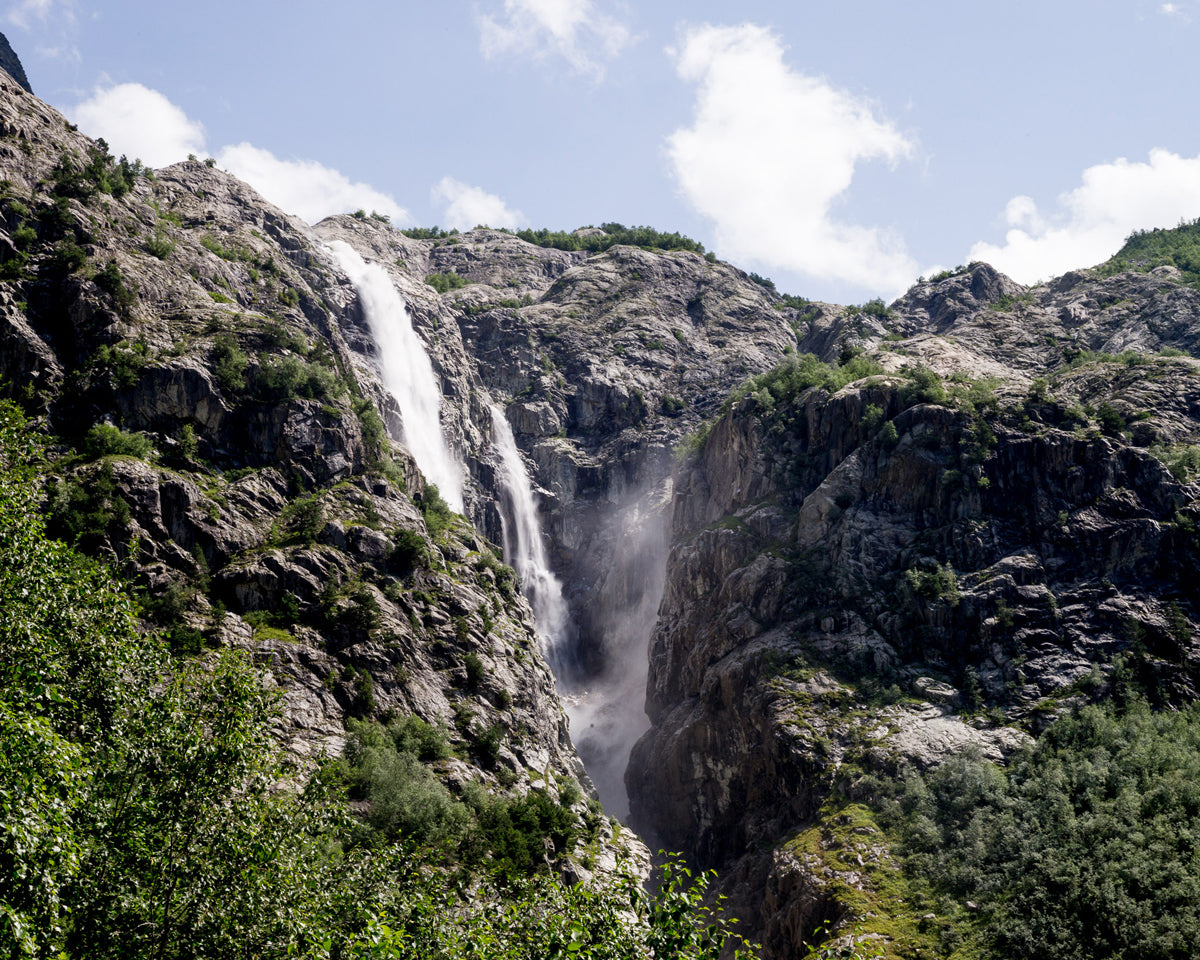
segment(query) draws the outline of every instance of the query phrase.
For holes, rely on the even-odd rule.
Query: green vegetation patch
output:
[[[925,776],[911,776],[885,818],[900,829],[907,871],[928,881],[942,901],[939,913],[961,920],[943,941],[943,948],[974,943],[979,956],[1142,960],[1193,956],[1200,937],[1200,834],[1200,707],[1194,704],[1176,712],[1155,712],[1137,700],[1128,708],[1089,706],[1056,723],[1003,769],[972,755],[956,756]]]
[[[1179,269],[1185,282],[1200,289],[1200,218],[1189,222],[1185,221],[1175,228],[1134,231],[1126,240],[1124,246],[1110,259],[1096,268],[1103,277],[1127,271],[1147,272],[1161,265],[1171,265]]]
[[[470,281],[454,271],[440,273],[431,273],[426,275],[425,282],[436,290],[440,295],[467,286]]]
[[[735,390],[723,403],[721,413],[725,413],[746,396],[753,396],[761,413],[769,413],[776,405],[812,387],[819,387],[831,393],[854,381],[883,373],[883,367],[860,355],[849,356],[844,362],[826,364],[813,354],[792,355],[774,368],[748,380]]]
[[[650,249],[673,251],[680,250],[704,254],[706,250],[702,244],[676,232],[662,232],[648,226],[627,227],[619,222],[607,222],[600,225],[603,234],[581,235],[577,232],[526,229],[516,231],[516,237],[539,246],[571,251],[603,252],[616,245],[627,245]]]

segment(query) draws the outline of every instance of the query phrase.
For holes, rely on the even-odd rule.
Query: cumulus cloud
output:
[[[266,150],[245,142],[222,148],[216,157],[220,166],[251,185],[271,203],[313,224],[327,216],[361,209],[387,215],[398,225],[413,223],[411,215],[391,197],[362,182],[354,182],[338,171],[311,160],[283,160]]]
[[[161,167],[183,160],[190,154],[205,155],[205,129],[161,93],[136,83],[126,83],[96,90],[89,99],[64,112],[89,136],[105,138],[113,152],[140,159],[150,167]],[[286,211],[313,223],[329,215],[361,209],[383,213],[399,224],[414,222],[408,212],[391,197],[364,183],[354,182],[338,171],[311,160],[283,160],[250,142],[223,147],[216,156],[222,167],[250,184],[265,198]]]
[[[564,57],[575,70],[598,79],[604,75],[604,63],[617,55],[634,40],[629,29],[618,20],[596,10],[591,0],[504,0],[503,17],[481,15],[478,19],[482,53],[488,58],[505,55],[543,56],[553,54]]]
[[[501,197],[446,176],[431,189],[431,202],[445,207],[443,218],[447,227],[462,230],[468,230],[479,225],[487,225],[493,227],[517,227],[526,224],[525,216],[518,210],[510,209]]]
[[[115,152],[139,159],[150,166],[159,167],[185,159],[189,153],[203,153],[205,137],[203,125],[189,119],[183,111],[160,93],[137,83],[125,83],[106,88],[97,88],[89,99],[66,111],[68,117],[90,136],[104,138]]]
[[[1200,217],[1200,157],[1186,158],[1160,148],[1151,151],[1147,162],[1131,162],[1124,158],[1085,169],[1080,186],[1058,197],[1055,210],[1047,215],[1030,196],[1013,197],[1006,206],[1005,221],[1009,227],[1002,245],[980,242],[971,247],[970,259],[987,261],[1020,282],[1030,283],[1074,269],[1098,264],[1115,253],[1132,230],[1174,226],[1179,220]]]
[[[849,189],[858,163],[878,158],[892,163],[913,153],[914,144],[888,121],[877,118],[871,105],[818,79],[794,71],[784,62],[784,49],[777,35],[759,26],[748,24],[736,27],[701,26],[690,30],[674,55],[679,77],[698,86],[693,123],[670,134],[666,151],[681,191],[696,209],[714,221],[717,246],[726,257],[881,291],[902,290],[918,272],[899,237],[879,228],[843,222],[834,217],[833,205]]]

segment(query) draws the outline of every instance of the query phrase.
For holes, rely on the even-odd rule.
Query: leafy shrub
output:
[[[466,278],[453,271],[442,273],[433,273],[426,275],[425,282],[440,294],[465,287],[469,282]]]
[[[87,201],[97,193],[103,193],[119,198],[130,192],[137,177],[149,175],[140,161],[129,162],[123,155],[119,161],[114,161],[108,152],[108,144],[101,138],[88,153],[86,163],[80,166],[73,157],[63,155],[51,172],[50,179],[54,181],[54,193],[61,198],[76,198]]]
[[[120,388],[129,388],[136,384],[140,374],[149,360],[149,346],[144,340],[126,341],[112,345],[101,345],[89,361],[89,366],[97,370],[106,370],[113,384]]]
[[[119,539],[131,517],[129,505],[117,490],[111,465],[106,462],[100,470],[87,476],[85,481],[52,479],[47,486],[47,530],[50,536],[77,547],[87,553],[94,553],[111,540]]]
[[[660,402],[660,412],[664,415],[673,417],[679,415],[686,407],[686,402],[679,398],[669,395],[664,395]]]
[[[279,524],[286,533],[283,543],[296,543],[311,544],[315,542],[325,524],[324,508],[316,497],[310,496],[291,501],[281,512]]]
[[[249,365],[248,358],[231,335],[225,333],[215,341],[211,356],[217,380],[222,389],[228,393],[235,393],[245,389],[246,383],[246,372]]]
[[[256,394],[260,399],[270,402],[279,402],[297,397],[320,400],[335,399],[345,392],[345,385],[331,369],[320,363],[311,363],[294,356],[286,356],[274,359],[260,353],[254,381]]]
[[[775,403],[784,401],[809,388],[818,387],[832,393],[849,383],[870,376],[881,374],[883,370],[879,365],[861,356],[852,356],[846,364],[825,364],[812,354],[802,354],[789,357],[776,367],[745,382],[732,393],[722,406],[721,413],[725,412],[744,397],[750,395],[754,396],[760,408],[769,412]]]
[[[577,833],[576,819],[570,810],[555,801],[545,791],[533,789],[524,796],[510,799],[498,798],[476,810],[480,829],[493,861],[501,872],[518,876],[545,870],[546,840],[552,841],[555,851],[561,852],[569,848]]]
[[[1172,265],[1180,270],[1185,282],[1194,285],[1200,284],[1200,217],[1192,221],[1183,221],[1176,228],[1135,231],[1127,238],[1120,251],[1098,268],[1100,275],[1107,276],[1129,270],[1146,272],[1160,265]]]
[[[109,455],[121,455],[145,459],[153,449],[153,442],[145,434],[125,432],[112,425],[104,423],[97,423],[90,428],[84,439],[84,451],[89,457],[97,458]]]
[[[429,535],[436,539],[450,526],[454,515],[449,506],[433,483],[427,483],[424,494],[418,498],[418,504],[421,509]]]
[[[179,445],[179,450],[182,456],[187,459],[192,459],[197,455],[199,444],[199,440],[194,427],[189,423],[182,426],[176,438]]]
[[[1125,418],[1113,407],[1108,402],[1102,402],[1096,410],[1096,418],[1103,432],[1109,436],[1119,436],[1126,426]]]
[[[935,570],[927,571],[913,568],[905,571],[905,581],[917,596],[930,600],[939,600],[955,607],[959,602],[960,596],[957,575],[951,566],[939,564]]]
[[[398,574],[405,575],[417,568],[426,565],[428,561],[427,547],[425,539],[415,530],[404,529],[398,531],[393,537],[395,545],[389,558],[389,567]]]
[[[158,259],[166,261],[175,248],[175,242],[159,232],[152,237],[148,238],[143,244],[143,249],[148,253]]]
[[[894,449],[898,445],[899,441],[898,432],[896,427],[894,421],[888,420],[883,426],[880,431],[880,441],[884,449],[889,451]]]
[[[901,400],[907,406],[921,403],[942,404],[947,401],[947,393],[940,376],[928,367],[917,366],[904,370],[908,380],[900,389]]]
[[[860,313],[878,318],[882,320],[887,320],[893,318],[894,314],[887,306],[881,298],[876,298],[866,302],[857,308]]]
[[[382,459],[386,452],[386,430],[383,421],[375,407],[369,400],[362,399],[355,402],[354,407],[359,423],[369,460],[376,463]]]
[[[111,261],[93,277],[96,285],[109,294],[119,309],[126,310],[135,302],[135,293],[126,285],[123,275],[115,261]]]
[[[352,594],[350,604],[343,609],[339,617],[339,623],[352,632],[360,634],[367,634],[377,625],[381,611],[378,603],[373,592],[365,586],[360,585]]]
[[[1174,477],[1179,481],[1187,482],[1200,473],[1200,446],[1192,445],[1177,445],[1168,447],[1158,444],[1150,447],[1148,451],[1163,462]]]
[[[50,263],[52,269],[64,273],[72,273],[82,268],[87,263],[87,254],[85,250],[72,240],[68,239],[56,245],[52,251]]]
[[[429,228],[424,228],[420,227],[404,229],[400,231],[403,235],[412,239],[425,240],[432,240],[443,239],[459,235],[458,229],[453,229],[446,231],[437,226]]]
[[[879,427],[883,421],[884,415],[884,410],[876,404],[869,404],[865,409],[859,425],[868,433],[874,433]]]
[[[467,689],[474,690],[478,688],[485,675],[485,668],[481,659],[474,651],[470,651],[464,657],[464,664]]]
[[[23,225],[12,232],[11,237],[14,246],[20,251],[25,252],[37,245],[39,238],[36,230],[27,225]]]

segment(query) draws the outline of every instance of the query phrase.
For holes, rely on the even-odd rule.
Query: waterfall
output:
[[[569,718],[572,739],[609,815],[624,819],[630,812],[624,777],[633,745],[651,726],[644,709],[647,688],[648,648],[664,589],[669,542],[666,517],[672,488],[654,484],[636,491],[607,518],[616,541],[612,565],[599,596],[594,599],[604,628],[604,667],[600,673],[564,695],[564,706]]]
[[[328,246],[339,265],[350,278],[359,294],[372,335],[379,348],[382,381],[399,406],[405,443],[427,481],[436,485],[442,497],[454,512],[463,512],[462,473],[458,460],[451,451],[442,430],[441,419],[441,393],[425,346],[414,330],[404,302],[386,271],[377,264],[369,264],[347,243],[335,239]]]
[[[493,442],[500,460],[501,507],[500,511],[505,559],[512,565],[521,579],[522,591],[533,611],[543,652],[557,677],[561,679],[566,654],[569,648],[568,637],[570,622],[561,583],[550,569],[546,556],[530,478],[517,446],[509,423],[499,407],[492,405]]]

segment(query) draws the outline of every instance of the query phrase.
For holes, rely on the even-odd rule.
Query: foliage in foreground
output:
[[[273,732],[277,701],[248,660],[232,652],[189,662],[173,661],[161,639],[142,631],[130,593],[105,568],[45,535],[33,466],[41,453],[15,406],[0,404],[0,742],[0,955],[17,958],[312,958],[382,960],[471,956],[483,960],[565,957],[598,958],[716,958],[726,937],[725,923],[700,904],[705,879],[669,872],[665,886],[653,897],[627,877],[602,888],[568,887],[547,876],[485,880],[462,889],[435,854],[396,844],[356,848],[359,829],[339,796],[319,779],[300,791],[279,788],[296,774],[283,767]]]
[[[944,900],[943,910],[965,918],[957,933],[977,936],[985,956],[1044,958],[1048,960],[1187,958],[1200,951],[1200,720],[1198,704],[1177,712],[1154,712],[1141,702],[1122,712],[1111,706],[1089,706],[1051,726],[1034,745],[1013,759],[1006,770],[973,756],[956,757],[923,778],[913,777],[891,811],[902,837],[908,871],[929,881]],[[979,906],[975,913],[960,911],[968,900]]]

